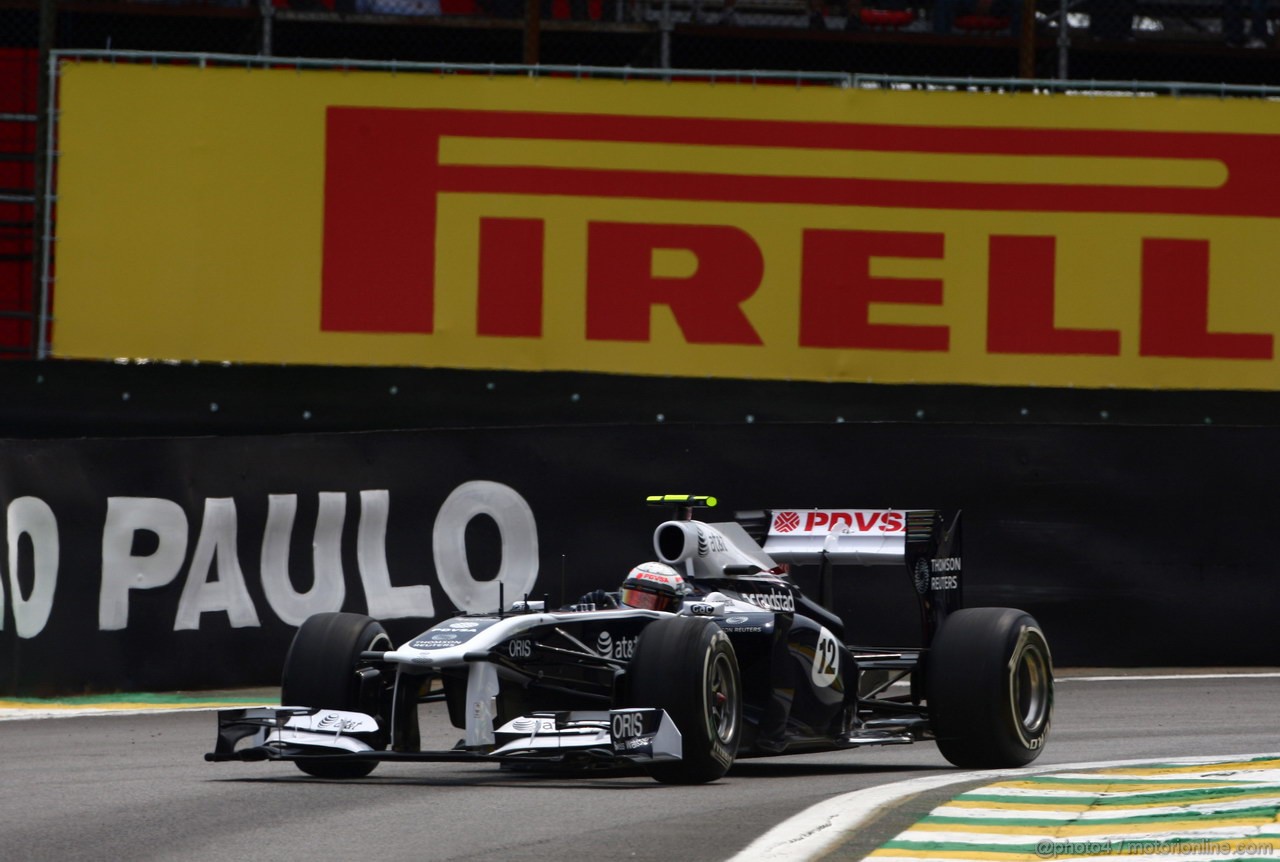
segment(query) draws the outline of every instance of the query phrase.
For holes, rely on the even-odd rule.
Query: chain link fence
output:
[[[14,44],[28,35],[15,28],[0,45],[0,356],[27,356],[33,348],[34,287],[37,270],[35,252],[36,220],[36,160],[38,133],[38,86],[39,52],[33,45]]]
[[[52,49],[214,53],[261,58],[346,58],[351,60],[631,68],[637,70],[787,70],[923,78],[1019,78],[1031,81],[1179,82],[1280,86],[1280,55],[1275,42],[1280,0],[727,0],[0,0],[0,357],[38,354],[40,309],[48,309],[52,247],[41,228],[52,219],[56,196],[45,192],[44,147],[42,58]]]
[[[67,49],[127,49],[438,62],[611,65],[650,68],[784,69],[894,74],[1187,81],[1263,84],[1280,83],[1273,31],[1280,16],[1280,0],[799,0],[0,0],[0,47],[35,48],[40,4],[56,5],[56,47]]]

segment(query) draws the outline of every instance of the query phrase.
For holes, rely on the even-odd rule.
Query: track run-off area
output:
[[[272,703],[279,690],[102,696],[48,700],[0,698],[0,786],[7,790],[0,812],[0,846],[5,860],[146,859],[217,860],[250,856],[283,860],[325,858],[478,860],[511,859],[849,860],[1138,858],[1203,860],[1280,858],[1280,721],[1280,670],[1059,671],[1053,730],[1044,754],[1027,770],[974,773],[951,768],[931,744],[739,761],[724,780],[703,787],[666,787],[636,773],[530,774],[476,764],[382,764],[370,778],[353,781],[316,781],[287,764],[203,762],[215,736],[214,708]],[[458,735],[434,704],[423,708],[424,744],[448,748]]]

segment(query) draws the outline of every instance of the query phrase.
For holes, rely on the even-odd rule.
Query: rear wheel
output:
[[[645,770],[660,783],[695,784],[717,780],[727,772],[736,754],[742,726],[742,701],[740,676],[736,656],[728,636],[710,620],[692,617],[677,617],[655,621],[643,630],[629,665],[630,701],[633,706],[664,708],[682,734],[682,761],[650,764]]]
[[[999,768],[1023,766],[1041,753],[1050,728],[1053,700],[1052,662],[1046,639],[1034,618],[1021,610],[1005,608],[971,608],[949,614],[929,651],[926,686],[931,723],[941,752],[954,765],[969,768]]]
[[[282,675],[281,700],[283,706],[300,706],[362,712],[376,709],[377,704],[361,703],[361,688],[356,669],[361,653],[366,650],[391,650],[393,645],[381,624],[367,616],[348,613],[321,613],[308,618],[298,630],[287,654]],[[370,760],[329,760],[318,758],[294,762],[304,773],[323,778],[358,778],[370,774],[378,763]]]

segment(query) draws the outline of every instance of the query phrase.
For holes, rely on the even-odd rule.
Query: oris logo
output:
[[[513,658],[528,658],[532,657],[533,651],[532,641],[526,639],[511,640],[508,645],[508,653]]]
[[[633,713],[616,713],[612,716],[611,723],[612,734],[615,739],[628,739],[646,735],[644,713],[635,712]]]
[[[776,532],[783,533],[788,533],[793,531],[800,525],[800,519],[798,514],[794,512],[784,512],[777,515],[774,522],[774,528]]]
[[[624,637],[614,640],[609,632],[603,631],[597,637],[596,650],[599,655],[617,659],[630,660],[633,655],[637,639]]]

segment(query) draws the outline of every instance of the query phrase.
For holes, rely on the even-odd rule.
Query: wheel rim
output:
[[[1012,678],[1012,699],[1018,720],[1026,733],[1034,734],[1040,731],[1048,718],[1051,698],[1051,685],[1048,661],[1043,651],[1036,644],[1028,644],[1023,647],[1016,661]]]
[[[716,652],[708,676],[708,715],[710,719],[712,733],[721,744],[729,745],[736,738],[738,715],[737,707],[738,699],[738,692],[732,664],[728,656],[723,653]]]

